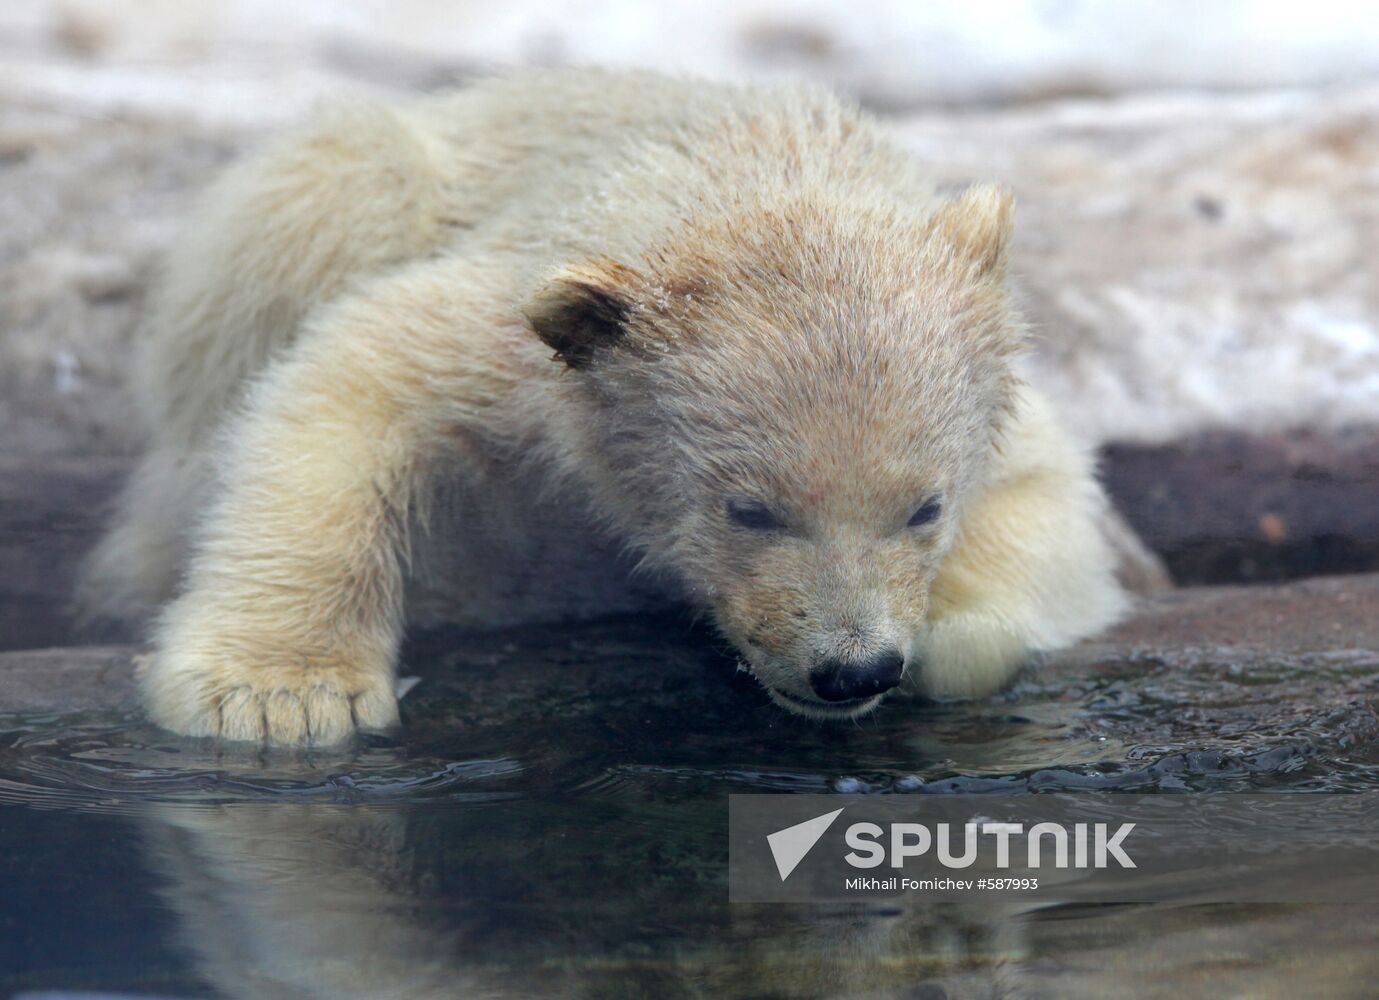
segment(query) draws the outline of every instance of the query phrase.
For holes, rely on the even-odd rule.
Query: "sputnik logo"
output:
[[[824,834],[844,809],[840,808],[768,835],[767,840],[783,883]]]

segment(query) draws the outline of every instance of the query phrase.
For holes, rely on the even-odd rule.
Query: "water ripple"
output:
[[[144,802],[319,801],[366,804],[408,799],[487,800],[513,796],[512,792],[491,785],[523,771],[519,761],[500,756],[454,761],[406,757],[391,746],[366,746],[350,752],[266,753],[232,747],[209,747],[193,741],[177,741],[139,725],[37,725],[30,720],[8,731],[0,721],[0,803],[111,813],[130,812]]]

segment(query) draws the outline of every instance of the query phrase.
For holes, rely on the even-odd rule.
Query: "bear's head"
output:
[[[548,279],[526,309],[531,327],[570,369],[562,383],[579,399],[580,465],[592,475],[607,515],[653,564],[670,568],[683,579],[776,702],[794,711],[818,717],[849,717],[872,710],[915,663],[930,611],[930,585],[988,468],[1017,384],[1010,365],[1023,332],[1002,285],[1012,200],[998,188],[978,187],[920,217],[873,205],[847,209],[805,195],[693,219],[632,265],[603,260],[563,268]]]

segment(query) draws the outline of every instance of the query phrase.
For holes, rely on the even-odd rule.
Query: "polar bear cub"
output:
[[[328,111],[231,168],[210,189],[157,290],[136,381],[153,441],[84,583],[86,604],[111,615],[160,606],[144,688],[152,718],[178,733],[288,745],[325,744],[398,722],[393,676],[416,557],[432,545],[437,482],[465,484],[447,513],[464,528],[511,506],[539,534],[549,514],[568,550],[626,549],[682,599],[706,610],[774,701],[820,719],[859,716],[903,686],[937,697],[981,696],[1000,687],[1033,651],[1057,648],[1103,628],[1124,608],[1091,461],[1011,367],[1026,334],[1004,285],[1012,200],[988,185],[945,199],[871,120],[818,90],[736,88],[641,74],[570,72],[520,76],[397,107],[351,106]],[[575,594],[577,556],[527,550],[523,578]],[[458,560],[455,611],[490,598],[494,566]],[[500,603],[522,605],[523,586],[511,585]]]

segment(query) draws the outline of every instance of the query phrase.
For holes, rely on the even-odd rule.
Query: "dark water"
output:
[[[0,718],[0,995],[61,988],[153,995],[251,997],[1018,997],[1379,996],[1379,906],[1143,905],[729,906],[726,888],[726,803],[730,792],[1219,792],[1379,791],[1379,655],[1362,652],[1287,658],[1208,649],[1172,657],[1085,657],[1029,673],[1005,696],[972,705],[893,704],[866,721],[825,727],[782,715],[701,635],[666,619],[468,638],[434,636],[410,649],[405,671],[424,678],[404,701],[405,731],[342,751],[269,754],[176,740],[127,715]]]

